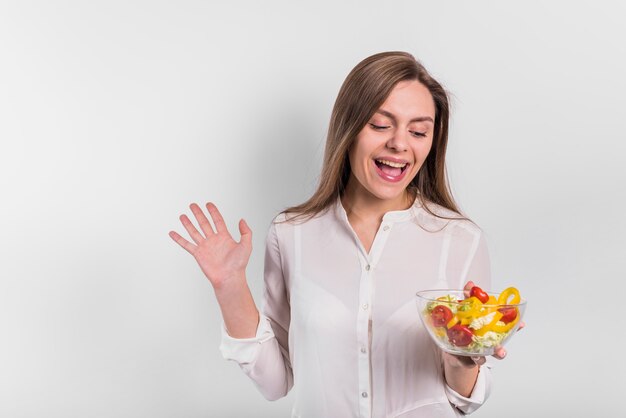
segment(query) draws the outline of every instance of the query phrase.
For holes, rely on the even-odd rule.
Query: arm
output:
[[[198,222],[202,233],[199,232],[186,215],[181,215],[180,220],[196,245],[189,242],[172,230],[168,235],[195,258],[201,269],[213,287],[225,322],[235,336],[243,337],[253,335],[259,321],[259,315],[246,281],[245,272],[252,249],[252,232],[244,220],[240,220],[239,227],[241,238],[238,243],[233,239],[228,230],[221,214],[215,205],[208,202],[206,206],[215,226],[211,225],[208,219],[197,204],[192,203],[190,207]]]
[[[478,364],[469,357],[455,356],[442,352],[445,382],[446,380],[446,394],[450,402],[458,409],[466,414],[472,413],[484,403],[489,395],[491,387],[490,361],[485,361],[485,357],[478,358]],[[482,232],[477,246],[472,258],[467,274],[463,281],[468,281],[469,288],[475,284],[486,290],[490,290],[491,284],[490,262],[487,245]]]
[[[290,310],[281,262],[276,225],[271,224],[266,243],[264,278],[264,294],[265,304],[255,335],[249,338],[234,338],[227,323],[222,329],[222,341],[220,347],[224,359],[236,361],[244,372],[248,375],[265,398],[269,400],[275,400],[285,396],[293,385],[293,375],[289,358],[288,343],[288,332],[290,321]]]
[[[241,238],[237,243],[231,236],[218,209],[211,202],[206,205],[213,220],[214,228],[196,203],[190,205],[201,229],[201,234],[185,215],[181,215],[180,220],[194,242],[189,242],[174,231],[170,231],[169,236],[194,257],[213,287],[223,318],[221,351],[225,358],[236,361],[254,382],[265,397],[272,400],[285,396],[292,385],[293,379],[287,353],[287,330],[289,326],[289,307],[286,299],[275,225],[271,228],[267,243],[265,273],[266,297],[268,304],[266,308],[267,315],[259,314],[246,281],[245,272],[252,249],[251,240],[252,232],[243,219],[239,223]]]
[[[220,308],[226,328],[233,337],[242,338],[249,338],[255,335],[260,320],[259,313],[257,309],[246,280],[245,273],[239,273],[225,284],[219,287],[214,287],[214,292]]]

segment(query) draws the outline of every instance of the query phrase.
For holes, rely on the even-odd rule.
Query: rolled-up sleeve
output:
[[[229,335],[224,323],[222,322],[221,332],[222,340],[220,346],[220,350],[223,357],[227,360],[233,360],[245,368],[254,363],[259,351],[258,345],[266,342],[275,337],[270,324],[270,319],[266,316],[260,313],[260,321],[254,338],[234,338]]]
[[[290,308],[281,261],[278,235],[276,223],[272,222],[267,236],[264,269],[264,303],[255,337],[242,339],[234,338],[229,335],[224,323],[222,321],[222,334],[220,348],[223,357],[227,360],[235,361],[252,381],[264,397],[269,400],[276,400],[287,395],[293,384],[293,375],[290,361],[288,345],[288,334],[290,319]]]

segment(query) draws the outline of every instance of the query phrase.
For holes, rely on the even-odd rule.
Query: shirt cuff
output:
[[[260,313],[260,318],[255,337],[249,338],[234,338],[229,335],[224,322],[222,322],[221,329],[221,343],[219,348],[222,355],[226,360],[233,360],[241,365],[253,363],[256,358],[261,344],[269,340],[275,336],[270,323],[270,319],[266,316]]]
[[[484,363],[479,369],[477,380],[472,391],[469,398],[461,395],[446,384],[445,387],[446,394],[451,403],[459,410],[465,414],[470,414],[476,411],[479,407],[483,405],[490,393],[491,379],[491,373],[489,367]]]

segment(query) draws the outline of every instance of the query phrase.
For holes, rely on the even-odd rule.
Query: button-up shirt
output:
[[[351,226],[341,202],[338,198],[327,210],[304,222],[295,221],[285,222],[286,214],[277,215],[267,234],[264,274],[264,302],[255,338],[232,339],[223,323],[220,349],[224,359],[236,361],[268,400],[282,398],[292,389],[295,393],[292,417],[311,418],[334,417],[393,417],[412,418],[455,417],[472,412],[484,403],[490,391],[490,362],[480,367],[477,380],[469,399],[454,391],[445,382],[441,352],[430,338],[419,317],[415,293],[427,289],[462,288],[469,279],[486,289],[490,289],[490,273],[487,247],[482,231],[470,221],[441,219],[430,214],[416,201],[409,209],[385,213],[368,254]],[[428,206],[442,216],[458,216],[452,212],[435,205]]]

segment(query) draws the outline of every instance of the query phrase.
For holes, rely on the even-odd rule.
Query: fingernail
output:
[[[507,352],[506,350],[502,350],[501,354],[502,358],[506,357],[507,353]]]

